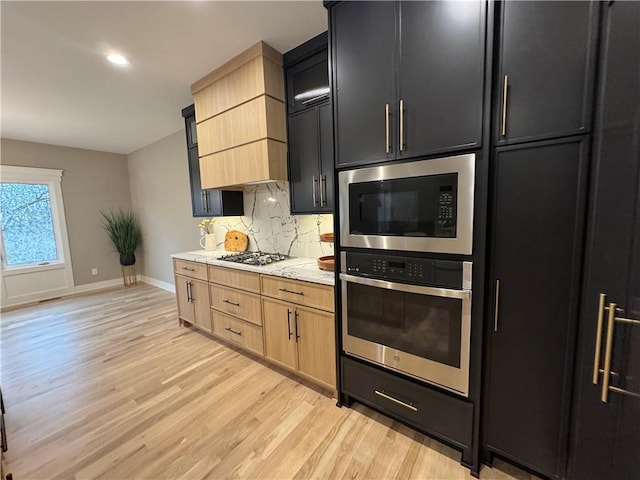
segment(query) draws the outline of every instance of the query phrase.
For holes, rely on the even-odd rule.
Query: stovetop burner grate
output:
[[[256,252],[240,252],[238,253],[225,255],[219,258],[220,260],[251,265],[262,266],[281,261],[290,258],[288,255],[276,253],[267,253],[258,251]]]

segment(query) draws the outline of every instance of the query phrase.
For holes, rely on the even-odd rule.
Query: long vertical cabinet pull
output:
[[[210,212],[209,192],[208,190],[207,190],[204,191],[205,201],[205,210],[207,213]]]
[[[317,180],[315,174],[312,178],[312,192],[313,206],[316,207],[317,205],[317,197],[316,190]]]
[[[390,143],[390,130],[389,132],[390,125],[389,127],[390,121],[390,107],[388,103],[386,103],[385,106],[385,141],[386,153],[390,153],[391,148]]]
[[[404,100],[400,100],[399,103],[399,114],[400,118],[399,133],[399,150],[402,151],[404,150]]]
[[[287,309],[287,315],[288,333],[288,339],[290,340],[292,335],[290,321],[291,310]]]
[[[320,181],[320,207],[322,207],[326,205],[325,193],[326,187],[326,175],[321,175],[320,177],[319,175]]]
[[[508,87],[508,75],[504,75],[504,82],[503,99],[502,118],[502,122],[501,135],[506,137],[506,131],[507,109]]]
[[[205,192],[206,191],[202,190],[200,195],[201,197],[201,208],[203,212],[206,212],[207,210],[205,204]]]
[[[189,281],[186,282],[187,292],[187,299],[188,303],[192,303],[193,300],[191,292],[191,282]]]
[[[494,332],[498,332],[499,307],[500,282],[499,278],[496,280],[495,299],[494,320]]]
[[[602,331],[606,298],[605,294],[601,293],[599,297],[599,303],[597,321],[595,345],[594,362],[593,369],[593,373],[592,384],[597,385],[599,380],[600,360],[600,356],[602,345]]]
[[[612,302],[609,306],[606,340],[604,364],[601,397],[602,402],[607,403],[608,401],[609,382],[610,378],[611,362],[611,358],[613,343],[613,339],[615,316],[615,310],[616,304]]]
[[[295,334],[295,340],[297,344],[298,342],[299,337],[300,338],[298,326],[298,318],[299,314],[297,310],[295,310],[294,314]]]

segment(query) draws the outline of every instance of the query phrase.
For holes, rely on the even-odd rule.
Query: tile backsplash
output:
[[[291,256],[313,258],[333,254],[333,244],[319,242],[319,234],[333,232],[333,214],[294,215],[290,213],[288,182],[278,182],[245,186],[244,195],[244,216],[234,217],[217,217],[214,229],[218,249],[224,249],[224,238],[227,231],[238,230],[250,236],[248,250],[283,253]]]

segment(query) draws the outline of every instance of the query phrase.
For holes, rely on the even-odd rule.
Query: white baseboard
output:
[[[140,276],[140,280],[145,283],[152,285],[170,292],[175,293],[175,284],[166,282],[142,275]]]
[[[72,293],[82,293],[109,288],[121,285],[124,283],[121,277],[114,279],[75,286]]]

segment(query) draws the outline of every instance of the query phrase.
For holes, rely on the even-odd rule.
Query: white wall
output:
[[[184,131],[181,130],[139,150],[128,155],[128,164],[132,206],[134,211],[139,217],[143,234],[141,273],[146,277],[173,285],[173,273],[170,255],[174,253],[200,249],[199,242],[200,235],[197,226],[200,220],[192,217],[186,141]]]

